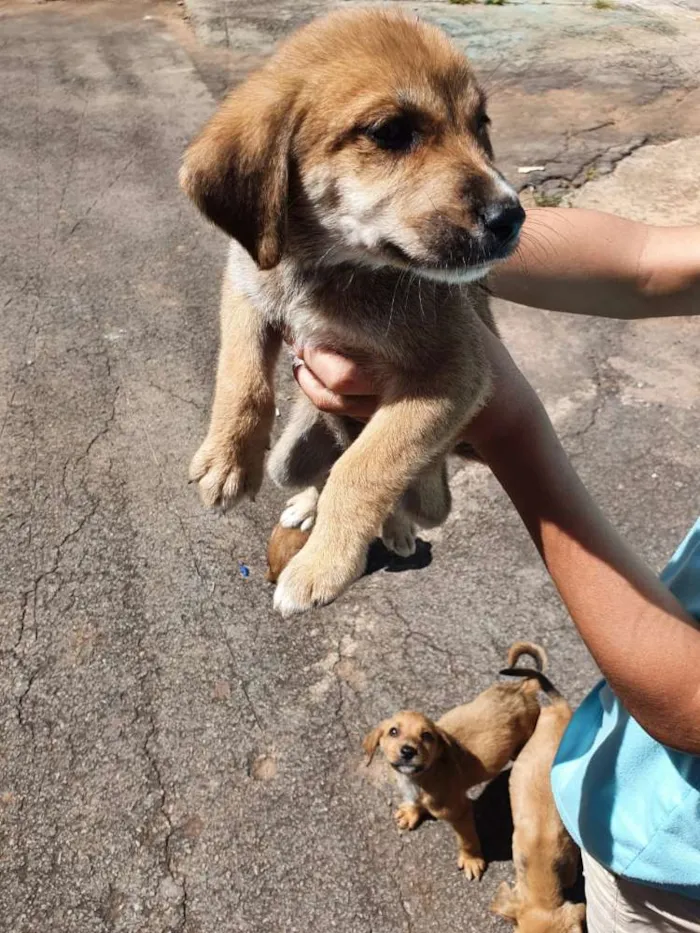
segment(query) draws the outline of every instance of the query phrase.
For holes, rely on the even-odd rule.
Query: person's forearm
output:
[[[579,632],[613,690],[636,720],[661,743],[700,755],[700,633],[672,594],[622,540],[591,499],[569,462],[544,412],[519,429],[519,433],[480,449],[524,521]]]
[[[489,278],[489,285],[498,297],[533,307],[575,313],[625,319],[700,314],[700,227],[655,227],[599,212],[570,208],[542,208],[529,210],[517,252],[493,270]]]

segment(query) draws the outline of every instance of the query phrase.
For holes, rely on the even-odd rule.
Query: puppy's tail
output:
[[[545,650],[539,645],[531,642],[516,642],[510,647],[507,657],[507,668],[514,668],[521,656],[526,655],[532,658],[535,663],[535,667],[538,672],[543,673],[547,670],[548,660]]]
[[[568,707],[569,705],[565,698],[552,683],[547,676],[540,671],[535,669],[520,667],[512,667],[500,670],[499,674],[506,676],[519,677],[529,680],[532,679],[538,683],[540,688],[547,696],[553,705],[564,705]]]

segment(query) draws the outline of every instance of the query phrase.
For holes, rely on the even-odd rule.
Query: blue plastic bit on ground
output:
[[[241,560],[238,561],[240,575],[245,579],[249,578],[250,572],[249,567]]]

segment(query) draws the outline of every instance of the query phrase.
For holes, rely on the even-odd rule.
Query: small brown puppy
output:
[[[418,712],[402,711],[379,724],[365,739],[363,745],[369,764],[378,746],[394,770],[404,799],[394,815],[399,829],[413,830],[427,813],[451,824],[459,839],[458,865],[469,879],[479,879],[486,868],[474,822],[472,802],[466,792],[472,787],[497,776],[507,763],[515,757],[534,732],[540,710],[537,695],[539,683],[534,675],[520,684],[494,684],[471,702],[452,709],[435,722]],[[540,646],[518,642],[509,650],[508,663],[512,666],[522,654],[531,654],[540,668],[546,665],[546,654]]]
[[[517,933],[582,933],[586,906],[565,901],[562,891],[575,883],[579,862],[579,850],[567,832],[558,814],[550,784],[551,768],[562,737],[572,715],[570,706],[548,679],[538,671],[512,668],[500,673],[528,678],[527,683],[537,680],[551,701],[551,705],[542,709],[534,732],[515,762],[510,775],[510,797],[514,824],[513,855],[516,873],[516,883],[514,888],[503,882],[491,907],[494,912],[514,922]]]
[[[318,411],[301,395],[268,464],[277,484],[302,491],[281,517],[283,526],[314,526],[308,542],[279,575],[274,606],[286,616],[333,600],[364,571],[369,542],[380,532],[389,548],[405,556],[415,549],[414,522],[427,528],[444,522],[451,507],[444,460],[462,429],[486,401],[490,384],[479,319],[493,327],[485,291],[474,283],[516,249],[524,213],[516,195],[494,166],[484,96],[465,57],[438,28],[392,10],[363,9],[336,12],[307,26],[280,45],[271,60],[231,93],[185,154],[180,184],[201,210],[232,238],[222,292],[220,355],[209,431],[189,468],[205,505],[226,507],[259,490],[274,417],[274,371],[283,333],[301,345],[337,349],[367,361],[381,390],[382,403],[366,427]]]

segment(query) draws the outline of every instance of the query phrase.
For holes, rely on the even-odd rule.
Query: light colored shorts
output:
[[[700,901],[688,898],[634,882],[614,875],[583,851],[583,863],[587,904],[587,921],[588,933],[675,933],[682,931],[700,932]]]

